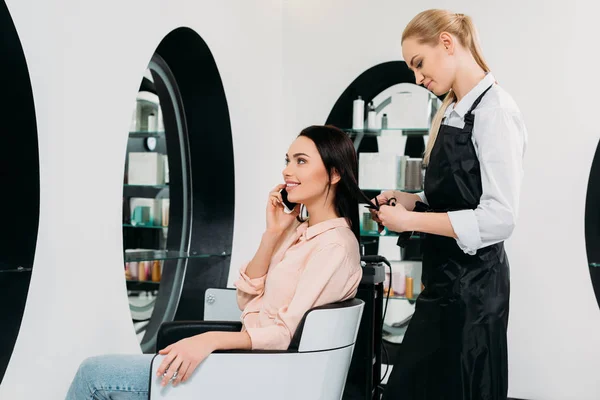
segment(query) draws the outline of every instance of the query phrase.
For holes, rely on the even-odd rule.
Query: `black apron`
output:
[[[508,383],[507,350],[507,330],[509,303],[509,266],[502,242],[478,250],[475,255],[467,255],[458,246],[455,239],[436,235],[422,235],[423,264],[422,281],[425,288],[416,300],[415,311],[397,355],[383,398],[385,400],[506,400]],[[432,151],[425,178],[425,194],[429,205],[420,204],[415,211],[444,212],[477,208],[482,194],[480,165],[471,139],[474,120],[473,111],[491,86],[474,103],[465,116],[465,125],[463,129],[442,124]]]

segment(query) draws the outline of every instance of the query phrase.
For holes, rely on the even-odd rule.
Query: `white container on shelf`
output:
[[[158,109],[157,132],[158,131],[160,132],[164,132],[164,123],[162,109],[160,106]]]
[[[359,97],[353,102],[353,118],[352,129],[359,130],[364,129],[364,100],[362,100],[361,96],[357,96]]]
[[[155,152],[129,152],[128,173],[128,184],[135,185],[161,185],[165,183],[164,178],[164,160],[163,155]]]
[[[430,109],[429,92],[425,90],[417,90],[411,91],[403,90],[393,94],[391,103],[386,110],[388,117],[388,123],[390,128],[401,129],[401,128],[410,129],[429,129]]]
[[[394,236],[384,236],[379,238],[378,250],[377,254],[381,255],[391,262],[400,261],[401,259],[401,253],[400,248],[397,244],[398,237]]]
[[[169,172],[168,155],[164,155],[163,158],[163,171],[165,185],[169,183]]]
[[[152,113],[148,115],[147,120],[147,130],[150,132],[156,132],[157,130],[157,118],[156,114]]]
[[[400,156],[393,153],[359,153],[359,183],[361,188],[366,189],[395,189],[398,181],[398,175],[400,172]]]
[[[168,227],[169,223],[169,215],[170,199],[160,199],[161,203],[161,225],[164,227]]]

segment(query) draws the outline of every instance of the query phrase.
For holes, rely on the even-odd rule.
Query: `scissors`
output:
[[[379,211],[381,204],[380,206],[379,202],[377,198],[375,198],[375,204],[372,204],[370,201],[368,205],[366,205],[366,208],[371,209],[375,209],[373,210]],[[387,205],[391,206],[395,206],[397,203],[397,199],[394,197],[392,197],[388,200]]]
[[[377,197],[373,200],[375,200],[375,204],[369,203],[366,207],[369,209],[373,209],[377,211],[379,211],[380,207],[379,201],[378,201]],[[387,205],[391,206],[395,206],[397,203],[397,199],[394,197],[392,197],[388,200]],[[383,232],[384,226],[378,223],[378,230],[381,234],[382,230]]]

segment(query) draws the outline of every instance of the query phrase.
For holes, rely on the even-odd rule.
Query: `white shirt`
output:
[[[469,209],[447,212],[457,238],[457,244],[467,254],[474,255],[478,249],[503,241],[510,237],[516,223],[523,171],[523,159],[527,143],[527,131],[520,111],[511,96],[496,84],[485,95],[477,107],[473,110],[474,120],[472,139],[480,165],[483,193],[478,207],[474,210]],[[474,88],[457,103],[451,103],[446,111],[444,124],[460,128],[464,128],[464,117],[474,102],[496,80],[489,72]],[[423,192],[419,194],[423,202],[428,203]]]

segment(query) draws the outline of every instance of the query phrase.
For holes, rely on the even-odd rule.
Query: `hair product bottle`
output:
[[[357,96],[359,97],[353,102],[353,117],[352,130],[364,130],[364,100],[362,100],[361,96]]]

